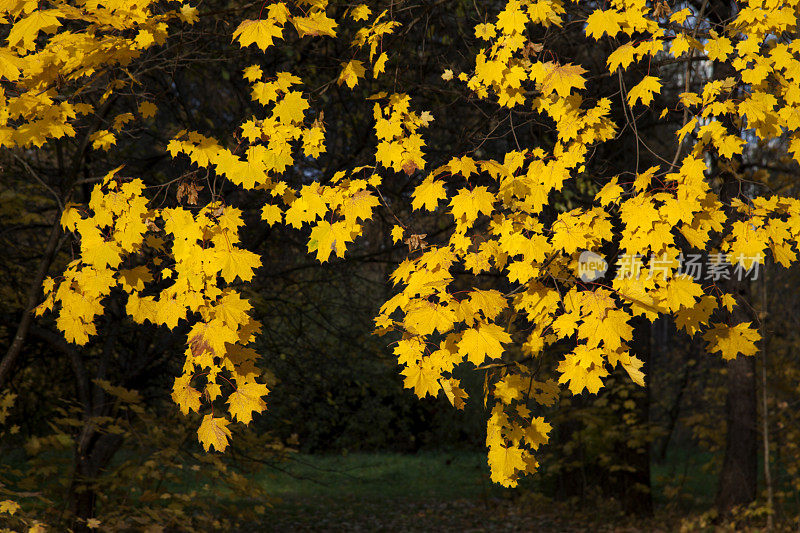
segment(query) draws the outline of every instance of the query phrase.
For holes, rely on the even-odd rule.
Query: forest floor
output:
[[[278,499],[258,528],[263,531],[362,531],[509,532],[513,531],[562,532],[593,531],[673,531],[680,528],[680,523],[662,518],[645,523],[610,509],[584,511],[581,506],[553,502],[541,497],[530,487],[519,489],[505,489],[490,483],[484,455],[475,453],[431,453],[414,455],[384,454],[356,454],[333,456],[299,455],[286,464],[281,464],[281,471],[262,472],[262,483],[269,493]]]

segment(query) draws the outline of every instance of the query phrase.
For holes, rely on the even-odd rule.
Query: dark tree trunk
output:
[[[727,425],[725,452],[716,498],[716,504],[719,512],[722,516],[729,514],[734,506],[750,504],[756,497],[757,481],[758,433],[756,428],[757,416],[757,406],[755,372],[755,357],[740,356],[726,364],[728,388],[725,408]]]
[[[617,464],[629,465],[629,469],[616,472],[613,476],[617,486],[614,495],[621,501],[626,512],[642,516],[653,516],[650,463],[650,442],[644,440],[640,442],[631,442],[623,443],[617,448],[618,452]],[[631,395],[637,406],[635,413],[637,417],[632,426],[643,432],[647,432],[650,411],[649,364],[652,335],[651,323],[641,317],[631,321],[634,326],[633,340],[630,351],[644,361],[645,381],[644,387],[635,386]],[[623,379],[629,379],[626,374]]]
[[[755,357],[740,356],[726,363],[727,377],[727,391],[725,409],[727,426],[725,451],[717,487],[716,504],[720,516],[728,516],[734,506],[745,505],[755,500],[757,491],[758,447]],[[753,321],[744,309],[750,293],[747,281],[738,281],[733,278],[723,284],[723,289],[737,298],[738,306],[734,309],[731,324]],[[710,169],[722,180],[720,199],[724,205],[730,206],[732,199],[748,195],[748,189],[742,189],[742,185],[736,176],[724,171],[720,172],[714,158]],[[707,4],[709,20],[714,24],[722,25],[734,15],[737,8],[735,3],[719,0],[712,0]],[[713,66],[713,79],[721,79],[737,75],[731,64],[726,62],[715,62]],[[722,122],[730,134],[740,135],[740,127],[728,118]],[[726,213],[729,224],[742,216],[731,207],[726,207]]]
[[[587,476],[582,444],[571,447],[572,452],[568,454],[561,452],[557,462],[561,464],[555,482],[555,497],[560,500],[566,500],[577,497],[582,502],[586,495]],[[583,423],[567,416],[557,427],[557,439],[553,439],[562,451],[565,445],[575,439]],[[578,409],[583,408],[584,400],[580,395],[571,399],[571,408]]]
[[[92,430],[89,430],[90,435],[86,438],[86,442],[79,442],[76,449],[75,466],[75,472],[70,489],[69,500],[72,517],[71,529],[76,532],[88,532],[87,520],[95,516],[96,508],[97,490],[95,483],[102,471],[109,463],[119,448],[123,439],[118,435],[102,435]]]
[[[755,357],[739,355],[736,359],[726,362],[727,384],[725,411],[727,427],[725,449],[722,468],[719,476],[716,500],[716,504],[719,515],[723,517],[729,515],[735,506],[745,505],[755,500],[757,491],[758,447],[758,434],[757,427],[758,419],[756,375],[755,370]],[[731,313],[730,324],[753,322],[756,317],[748,315],[747,309],[750,293],[749,281],[731,276],[731,280],[723,281],[722,286],[724,291],[735,296],[738,304]],[[724,204],[729,205],[732,198],[739,196],[740,183],[732,176],[724,172],[718,174],[724,180],[720,196]],[[730,223],[741,216],[730,207],[725,211]]]

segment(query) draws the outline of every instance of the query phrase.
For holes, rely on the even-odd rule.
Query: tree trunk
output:
[[[92,433],[88,438],[86,443],[79,442],[76,449],[75,466],[75,471],[69,493],[70,510],[72,515],[72,522],[71,527],[74,532],[88,532],[87,520],[95,516],[96,508],[97,489],[94,485],[102,471],[107,466],[122,443],[123,439],[118,435],[102,435],[92,430],[88,430]]]
[[[757,408],[755,369],[755,357],[740,356],[726,363],[728,388],[725,408],[727,424],[727,429],[725,451],[716,498],[716,505],[721,516],[728,516],[734,506],[747,505],[756,498],[757,486],[757,457],[758,453]]]
[[[19,323],[14,335],[13,340],[6,353],[0,362],[0,389],[5,385],[21,352],[32,321],[32,312],[41,291],[42,283],[52,262],[56,252],[61,232],[59,217],[57,216],[51,229],[43,255],[36,272],[30,280],[30,284],[25,299],[25,306]]]
[[[740,355],[735,359],[727,362],[727,392],[725,410],[727,429],[724,459],[718,482],[716,505],[720,516],[729,516],[734,506],[746,505],[755,500],[757,492],[758,446],[758,414],[755,358]],[[726,169],[720,169],[716,159],[712,158],[711,173],[721,179],[720,200],[726,207],[726,214],[729,224],[743,216],[731,205],[733,199],[751,196],[754,190],[748,187],[743,188],[738,176]],[[738,305],[733,311],[731,324],[754,321],[754,317],[748,315],[747,302],[752,301],[749,282],[732,278],[722,284],[724,291],[736,296]],[[709,3],[709,19],[716,24],[723,24],[735,11],[735,4],[716,0]],[[732,65],[726,62],[715,62],[713,66],[713,78],[719,80],[735,74]],[[723,123],[730,134],[741,135],[740,126],[729,117]],[[741,156],[734,156],[734,160],[741,162]]]
[[[651,443],[645,439],[643,442],[635,443],[629,442],[621,444],[618,449],[619,456],[616,461],[619,464],[625,464],[632,468],[617,472],[614,476],[618,485],[616,495],[622,502],[627,513],[643,516],[653,516],[650,463],[651,455]],[[649,362],[652,349],[652,324],[645,319],[637,318],[632,321],[634,328],[634,336],[630,351],[644,361],[645,383],[644,387],[636,386],[631,395],[637,406],[635,413],[637,418],[633,426],[646,433],[649,424],[650,402],[650,367]],[[629,379],[626,375],[623,379]]]

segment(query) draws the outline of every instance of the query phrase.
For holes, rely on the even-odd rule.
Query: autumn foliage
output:
[[[290,227],[302,233],[309,254],[320,262],[342,260],[379,214],[394,220],[389,238],[408,255],[390,275],[395,292],[375,313],[375,332],[391,341],[406,386],[419,397],[444,395],[456,409],[474,401],[487,405],[486,443],[492,481],[510,487],[537,468],[536,454],[553,428],[537,407],[554,405],[562,387],[574,394],[598,392],[615,367],[640,386],[645,384],[643,361],[632,348],[635,323],[670,316],[678,328],[703,341],[711,357],[730,359],[756,354],[761,336],[757,324],[737,319],[734,310],[742,304],[731,284],[687,275],[683,259],[701,253],[746,274],[767,260],[787,266],[796,261],[800,221],[800,201],[763,187],[737,170],[754,146],[769,146],[782,161],[800,160],[800,47],[787,34],[797,30],[798,2],[741,2],[732,19],[716,23],[697,8],[672,9],[664,1],[615,0],[603,5],[575,1],[580,9],[568,12],[561,0],[508,0],[473,29],[480,46],[465,72],[444,68],[438,83],[495,110],[527,109],[551,129],[550,142],[508,150],[502,158],[482,158],[478,149],[451,154],[432,165],[427,139],[437,127],[437,118],[401,90],[371,92],[371,81],[389,77],[409,59],[392,55],[392,39],[403,29],[393,10],[310,0],[268,3],[240,18],[230,37],[239,46],[265,52],[287,39],[334,39],[349,43],[351,56],[330,79],[331,86],[363,96],[372,110],[373,161],[322,176],[307,173],[298,184],[284,178],[290,168],[326,153],[326,117],[348,111],[329,107],[292,71],[273,71],[257,61],[240,73],[262,111],[223,138],[212,138],[195,131],[179,131],[161,150],[191,166],[193,176],[166,176],[179,182],[171,204],[123,166],[110,171],[92,187],[89,202],[63,204],[59,226],[79,239],[79,249],[64,271],[46,279],[37,315],[52,313],[66,340],[80,346],[92,341],[112,290],[125,291],[125,311],[132,321],[186,329],[182,374],[175,377],[172,398],[182,413],[201,413],[197,435],[205,450],[224,451],[229,446],[232,424],[247,424],[266,407],[268,389],[252,345],[261,329],[244,292],[263,261],[240,240],[245,214],[231,190],[253,191],[260,199],[262,225]],[[82,117],[104,116],[92,126],[91,148],[112,152],[119,138],[159,113],[159,102],[137,95],[138,112],[106,116],[106,103],[136,87],[137,79],[116,78],[92,105],[80,96],[111,65],[122,68],[165,43],[172,29],[196,22],[199,11],[190,2],[7,2],[2,11],[6,39],[0,51],[1,99],[0,144],[10,150],[33,150],[75,134],[74,122]],[[682,126],[671,132],[671,153],[649,168],[635,166],[611,175],[586,172],[595,152],[646,113],[678,117]],[[608,44],[607,75],[620,80],[617,94],[587,93],[587,72],[578,59],[556,56],[529,35],[578,24],[587,42]],[[684,90],[663,92],[668,82],[655,67],[629,87],[626,70],[671,59]],[[383,184],[399,172],[415,180],[403,210],[383,199]],[[587,250],[609,259],[606,276],[584,281],[580,256]],[[468,397],[456,369],[486,373],[483,397]],[[590,203],[566,202],[565,183],[588,182]],[[554,380],[541,377],[542,352],[560,349]],[[434,215],[448,222],[445,231],[427,235],[423,221]],[[637,140],[636,152],[650,150],[646,140]],[[496,282],[488,289],[482,281],[489,274]]]

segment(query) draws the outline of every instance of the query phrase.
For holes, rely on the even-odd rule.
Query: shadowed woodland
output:
[[[795,530],[800,522],[800,352],[797,242],[799,105],[798,2],[610,2],[416,0],[366,3],[313,0],[293,2],[19,2],[0,6],[0,213],[0,531],[374,531]],[[240,322],[233,337],[203,338],[196,327],[213,323],[201,305],[174,315],[156,308],[183,278],[169,212],[211,221],[192,240],[205,242],[233,214],[234,244],[258,257],[250,270],[227,265],[207,276],[197,298],[241,298],[219,323]],[[750,228],[764,234],[754,265],[694,284],[642,287],[625,303],[626,287],[611,282],[638,245],[645,269],[662,236],[673,263],[693,255],[706,269],[721,252],[739,253],[733,235]],[[579,360],[586,315],[568,325],[568,295],[602,293],[622,299],[625,321],[591,359]],[[90,255],[118,237],[98,230],[94,249],[86,226],[116,194],[121,200],[113,216],[141,206],[139,241],[112,260]],[[396,297],[437,250],[459,250],[458,235],[464,236],[463,254],[423,282],[442,294],[414,296],[452,315],[446,328],[437,314],[416,321]],[[220,152],[248,160],[264,146],[264,182],[226,173]],[[549,178],[550,166],[527,171],[528,179],[551,183],[542,193],[510,183],[522,165],[564,160],[565,178]],[[609,263],[603,279],[580,279],[578,253],[590,248]],[[689,203],[680,190],[687,160],[701,166],[699,185],[688,194],[703,207],[672,216]],[[331,237],[317,232],[322,223],[351,223],[352,197],[372,202],[349,230]],[[477,323],[504,329],[478,353],[462,344]],[[569,242],[557,229],[571,213],[590,213],[579,241]],[[227,396],[247,387],[260,391],[221,427]],[[504,209],[460,208],[454,197],[484,191]],[[463,311],[477,293],[498,296],[504,310]],[[645,198],[654,214],[647,229],[630,229],[650,215],[625,206],[621,198]],[[423,365],[438,351],[462,359],[434,370]],[[332,206],[344,183],[355,190],[335,215]],[[69,312],[85,306],[94,319],[69,325]],[[323,197],[319,214],[290,205]],[[406,350],[422,336],[429,347],[415,359]],[[493,237],[511,226],[525,243]],[[288,155],[272,151],[278,136],[287,134]],[[277,110],[294,93],[308,105]],[[79,300],[68,305],[61,295],[82,286]],[[442,196],[425,198],[426,190],[439,182]],[[283,30],[270,37],[264,28],[278,20]]]

